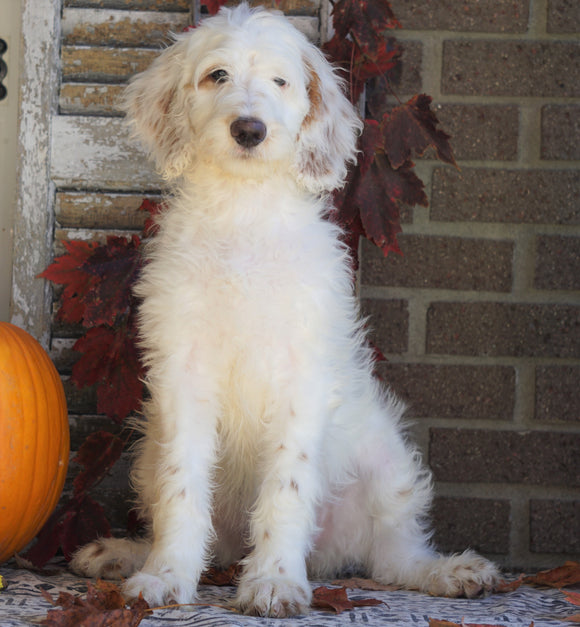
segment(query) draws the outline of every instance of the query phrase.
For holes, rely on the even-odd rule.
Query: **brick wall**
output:
[[[403,66],[395,86],[401,98],[423,91],[431,95],[443,127],[451,134],[461,172],[425,157],[417,165],[430,197],[430,207],[403,212],[402,256],[383,256],[366,243],[362,246],[361,293],[364,311],[370,314],[375,341],[389,360],[380,366],[381,375],[409,402],[414,434],[433,470],[438,494],[434,508],[435,538],[441,548],[455,551],[471,546],[512,567],[529,568],[552,565],[580,555],[580,215],[580,4],[572,0],[392,0],[393,8],[404,29],[395,33],[404,46]],[[374,89],[370,97],[380,103],[380,89]]]

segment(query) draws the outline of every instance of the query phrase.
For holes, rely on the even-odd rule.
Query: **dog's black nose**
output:
[[[232,136],[239,145],[245,148],[250,148],[254,147],[260,143],[265,139],[267,130],[265,124],[257,118],[238,118],[230,125],[230,132]]]

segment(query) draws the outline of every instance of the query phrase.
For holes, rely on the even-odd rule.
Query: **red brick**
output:
[[[531,500],[530,505],[530,551],[537,553],[546,553],[575,554],[580,553],[580,501],[546,500]]]
[[[443,55],[442,92],[446,94],[469,95],[540,97],[572,97],[580,95],[580,44],[575,42],[472,40],[455,41],[454,39],[444,42]]]
[[[497,105],[474,105],[446,104],[437,106],[436,113],[442,127],[451,137],[451,144],[457,160],[513,160],[517,158],[519,123],[519,114],[518,107],[509,105],[505,106]]]
[[[372,340],[383,353],[402,353],[407,350],[408,340],[408,310],[406,301],[370,299],[361,299],[361,306],[363,315],[370,316],[369,324]]]
[[[429,30],[446,30],[472,32],[505,32],[520,33],[526,31],[528,18],[528,2],[524,0],[424,0],[420,2],[406,2],[402,1],[392,3],[393,9],[404,29]]]
[[[580,160],[580,106],[568,105],[547,105],[542,108],[542,134],[541,155],[542,159],[563,160]]]
[[[577,0],[548,0],[548,15],[547,30],[551,33],[580,33],[580,5]]]
[[[436,302],[432,304],[427,313],[427,352],[431,354],[533,357],[577,357],[580,345],[580,307],[567,305],[520,304],[487,302],[469,303]]]
[[[437,497],[434,501],[431,520],[435,531],[434,542],[437,549],[446,552],[458,552],[469,548],[487,554],[508,554],[510,544],[510,505],[508,501],[490,499]]]
[[[515,372],[513,368],[500,366],[436,365],[414,363],[397,364],[382,361],[377,367],[379,375],[392,389],[408,403],[408,412],[411,418],[432,418],[493,419],[511,420],[515,401]]]
[[[580,178],[577,171],[565,170],[499,170],[472,168],[465,168],[459,173],[450,168],[436,168],[434,173],[430,216],[433,221],[473,221],[510,223],[580,224]]]
[[[377,247],[364,243],[362,259],[362,284],[431,288],[509,292],[512,284],[512,271],[513,243],[509,241],[497,241],[450,237],[440,237],[413,235],[404,235],[397,238],[404,256],[390,255],[386,258]]]
[[[548,366],[537,366],[536,373],[535,419],[544,422],[556,422],[560,421],[573,422],[580,422],[580,396],[579,392],[580,378],[580,366],[567,366],[552,365]]]
[[[539,236],[537,242],[537,250],[535,280],[534,285],[537,289],[580,290],[580,238],[576,237],[550,236]]]
[[[580,433],[498,431],[431,428],[430,435],[429,462],[436,480],[447,482],[517,483],[547,486],[580,486]]]

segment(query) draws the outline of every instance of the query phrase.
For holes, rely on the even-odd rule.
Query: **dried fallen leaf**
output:
[[[199,583],[203,585],[224,586],[232,586],[237,585],[242,568],[239,563],[234,563],[225,570],[219,570],[212,567],[203,572]]]
[[[576,605],[580,605],[580,593],[578,592],[567,591],[563,591],[567,601],[571,603]]]
[[[470,623],[464,623],[463,620],[459,623],[454,622],[445,620],[433,619],[429,618],[429,627],[506,627],[503,625],[492,624]],[[534,623],[532,621],[529,627],[534,627]]]
[[[536,585],[560,588],[580,583],[580,563],[571,561],[567,561],[563,566],[557,567],[552,569],[541,571],[536,574],[525,577],[524,582]]]
[[[137,627],[149,609],[147,602],[141,597],[127,605],[120,591],[116,585],[109,582],[105,582],[98,580],[96,584],[88,583],[86,599],[65,592],[61,592],[55,602],[47,591],[41,591],[44,598],[54,606],[59,606],[63,609],[52,609],[47,612],[47,616],[40,624],[50,627],[72,627],[81,624],[85,627]]]
[[[575,605],[580,605],[580,593],[576,592],[567,591],[563,591],[564,594],[567,601]],[[564,620],[576,623],[580,623],[580,614],[575,614],[565,618]]]
[[[353,577],[346,579],[340,579],[330,582],[334,585],[344,587],[348,589],[358,589],[372,591],[390,591],[399,590],[401,586],[382,584],[371,579]]]
[[[346,610],[351,610],[356,607],[369,606],[374,606],[382,604],[384,602],[377,599],[368,598],[366,599],[349,599],[345,587],[337,588],[318,587],[313,592],[313,597],[311,607],[315,609],[328,610],[334,611],[338,614]]]
[[[510,582],[502,580],[498,583],[494,590],[497,593],[504,593],[511,592],[517,589],[524,583],[525,575],[521,574],[518,578]]]

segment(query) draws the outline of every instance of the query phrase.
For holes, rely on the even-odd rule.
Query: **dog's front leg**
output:
[[[182,375],[174,378],[170,384],[163,387],[155,385],[151,386],[153,398],[147,409],[147,423],[144,441],[135,465],[134,480],[151,518],[152,545],[150,553],[142,569],[126,581],[124,591],[129,598],[137,597],[141,593],[151,606],[173,603],[188,603],[194,599],[199,578],[206,563],[207,546],[212,532],[211,517],[211,474],[215,459],[216,408],[213,396],[205,386],[194,385]]]
[[[324,419],[319,404],[317,412],[312,403],[302,407],[295,401],[288,403],[286,411],[277,416],[270,426],[276,435],[268,440],[262,458],[262,482],[251,520],[252,553],[245,560],[243,573],[238,589],[238,605],[244,612],[264,616],[284,617],[307,612],[312,592],[307,579],[305,559],[310,549],[315,527],[316,504],[320,493],[321,483],[317,453]]]

